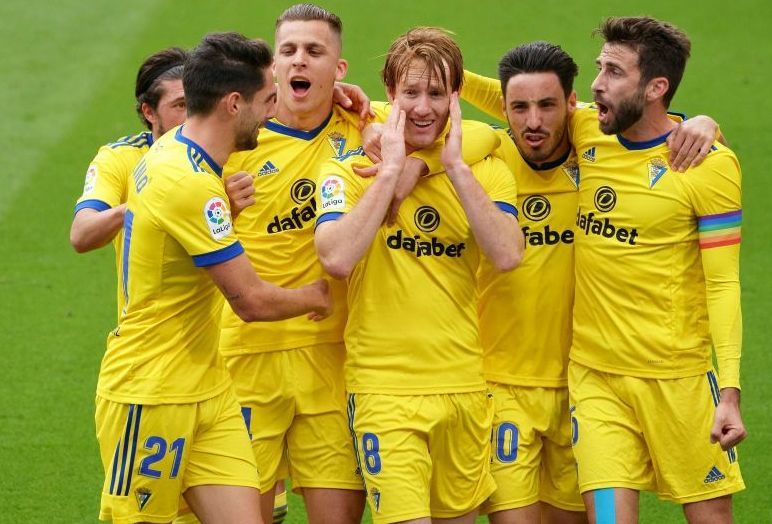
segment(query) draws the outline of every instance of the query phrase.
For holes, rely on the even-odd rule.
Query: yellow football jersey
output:
[[[674,378],[706,373],[711,367],[711,345],[715,346],[721,373],[722,387],[738,385],[741,324],[738,268],[741,214],[739,165],[733,152],[716,142],[704,162],[684,173],[673,172],[668,164],[667,135],[647,142],[629,142],[619,135],[603,135],[598,128],[597,111],[591,107],[578,108],[570,124],[582,178],[579,193],[579,210],[576,216],[576,287],[573,344],[569,358],[589,367],[608,372],[651,378]]]
[[[144,404],[189,403],[212,398],[230,385],[230,377],[217,351],[221,309],[223,297],[203,268],[230,260],[244,251],[233,231],[227,197],[221,179],[221,169],[202,148],[184,136],[184,126],[169,132],[156,143],[137,165],[129,182],[128,207],[125,217],[122,273],[125,307],[117,329],[108,336],[107,351],[102,362],[97,389],[98,396],[117,402]]]
[[[313,238],[313,226],[317,216],[316,182],[321,164],[330,159],[344,161],[349,158],[363,156],[357,115],[335,106],[329,117],[314,130],[302,131],[285,126],[276,120],[269,121],[260,133],[258,149],[232,155],[224,167],[225,179],[240,170],[253,174],[256,204],[243,210],[234,222],[235,230],[256,271],[265,279],[279,286],[297,287],[326,276],[316,256]],[[331,316],[321,322],[312,322],[303,316],[269,323],[244,323],[227,305],[223,310],[220,349],[223,355],[231,355],[281,350],[342,341],[347,312],[345,281],[330,281],[335,309]],[[498,137],[479,122],[464,121],[464,158],[476,161],[491,153],[498,143]],[[441,170],[439,161],[441,146],[415,155],[427,162],[430,170]],[[373,103],[377,120],[384,120],[390,111],[389,104]]]
[[[97,211],[107,210],[126,202],[127,196],[128,181],[135,166],[153,143],[153,135],[149,130],[138,134],[126,136],[114,142],[101,147],[87,169],[83,193],[76,203],[75,213],[83,209],[93,209]],[[122,259],[123,234],[121,229],[112,241],[115,252],[117,277],[117,298],[118,318],[123,307],[123,295],[120,285],[120,271]]]
[[[270,120],[260,132],[258,149],[233,154],[223,169],[226,178],[239,171],[246,171],[253,174],[256,204],[244,209],[234,221],[235,230],[255,269],[263,279],[283,287],[298,287],[323,277],[324,272],[317,258],[313,238],[313,228],[317,214],[316,181],[321,163],[330,158],[360,157],[364,154],[356,118],[336,106],[328,119],[311,131],[302,131],[287,127],[275,120]],[[244,323],[227,304],[223,311],[220,351],[225,355],[281,350],[342,341],[346,317],[345,282],[330,280],[335,312],[330,317],[319,322],[313,322],[302,316],[280,321],[261,323]]]
[[[422,178],[401,205],[395,225],[381,227],[364,257],[355,267],[349,279],[348,299],[349,317],[345,333],[347,352],[345,371],[347,391],[354,393],[425,394],[476,391],[486,388],[482,370],[482,350],[478,332],[477,310],[476,272],[482,257],[463,209],[449,178],[444,174]],[[352,209],[373,180],[359,177],[351,171],[354,163],[371,164],[366,158],[329,161],[323,165],[317,193],[320,209],[317,224],[337,219]],[[475,176],[494,202],[504,211],[516,215],[516,182],[504,163],[497,158],[489,157],[471,166]]]
[[[566,387],[568,354],[571,343],[571,317],[574,281],[573,258],[574,224],[576,217],[579,171],[575,156],[570,151],[562,159],[536,166],[524,160],[506,131],[500,130],[502,144],[497,153],[506,162],[516,179],[520,216],[519,222],[525,238],[525,254],[522,262],[514,271],[503,273],[496,271],[486,259],[482,262],[479,273],[480,300],[479,305],[480,333],[485,355],[484,366],[485,377],[488,381],[521,386]]]

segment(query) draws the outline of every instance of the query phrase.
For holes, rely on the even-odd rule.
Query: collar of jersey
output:
[[[266,128],[277,133],[305,140],[311,140],[317,137],[328,124],[331,118],[333,113],[331,112],[322,123],[314,129],[307,131],[300,130],[289,127],[279,123],[278,121],[273,120],[269,120],[265,125]]]
[[[540,171],[544,171],[553,169],[562,165],[569,157],[571,152],[571,148],[569,147],[564,155],[563,155],[558,159],[550,162],[540,163],[542,164],[533,163],[524,158],[523,159],[533,170]]]
[[[620,134],[616,135],[621,145],[630,150],[642,150],[652,148],[664,143],[672,131],[668,131],[668,132],[660,136],[650,140],[637,142],[626,139]]]
[[[184,125],[183,123],[177,130],[175,134],[175,139],[187,145],[200,153],[203,159],[211,168],[217,176],[222,177],[222,167],[218,165],[202,147],[192,140],[184,136],[182,132]]]

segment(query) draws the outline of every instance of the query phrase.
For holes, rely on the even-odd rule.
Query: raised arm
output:
[[[475,237],[485,255],[498,270],[507,271],[515,268],[523,258],[524,240],[515,216],[499,207],[486,192],[477,180],[469,166],[461,158],[461,111],[458,99],[458,94],[454,93],[451,97],[450,115],[451,125],[441,157],[444,166],[464,209]]]
[[[395,105],[385,125],[381,140],[382,161],[374,180],[365,191],[362,197],[348,213],[330,213],[320,216],[315,232],[315,244],[320,261],[325,270],[332,276],[340,279],[347,278],[353,269],[366,252],[383,222],[394,195],[397,182],[405,163],[405,150],[404,137],[405,113]]]
[[[126,208],[126,204],[121,204],[115,207],[102,210],[91,208],[84,208],[77,211],[73,219],[70,232],[70,242],[77,253],[84,253],[102,247],[110,242],[122,227]]]

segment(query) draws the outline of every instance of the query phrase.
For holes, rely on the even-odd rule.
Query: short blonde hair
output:
[[[392,44],[387,52],[385,64],[381,74],[384,84],[390,92],[394,92],[398,82],[404,79],[413,61],[418,60],[426,64],[430,82],[436,74],[444,87],[452,92],[460,90],[463,83],[463,59],[461,50],[445,29],[431,27],[415,27],[396,39]]]

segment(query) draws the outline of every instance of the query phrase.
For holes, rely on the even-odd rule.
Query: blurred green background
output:
[[[6,0],[0,6],[1,135],[4,160],[0,175],[0,359],[0,522],[96,522],[102,475],[94,433],[93,402],[96,378],[107,332],[115,324],[113,255],[110,248],[79,257],[68,245],[68,232],[74,203],[81,191],[86,167],[100,145],[142,129],[133,108],[133,84],[138,65],[150,53],[171,45],[191,47],[208,31],[235,30],[272,41],[274,20],[292,2],[256,0],[191,1],[169,0],[135,0],[129,4],[94,0],[45,2]],[[469,69],[495,77],[497,60],[509,47],[538,38],[555,42],[572,54],[581,68],[576,91],[587,101],[600,41],[590,33],[605,16],[647,14],[673,22],[688,32],[693,42],[692,58],[672,108],[689,114],[706,113],[717,119],[744,167],[743,299],[745,324],[743,367],[743,412],[750,436],[740,448],[740,460],[748,489],[734,498],[737,522],[772,522],[772,489],[764,488],[767,468],[772,465],[770,357],[763,352],[772,324],[768,320],[772,287],[767,264],[772,252],[769,197],[772,184],[765,158],[772,136],[769,129],[772,40],[769,35],[772,7],[762,0],[684,2],[652,1],[534,2],[479,0],[468,2],[425,0],[421,2],[359,0],[321,2],[344,20],[344,56],[350,61],[348,80],[362,85],[374,99],[384,99],[378,76],[383,54],[394,37],[415,25],[439,25],[455,32]],[[679,507],[644,496],[640,522],[683,522]],[[300,499],[291,498],[289,522],[306,522]],[[465,117],[481,117],[481,113],[465,108]]]

